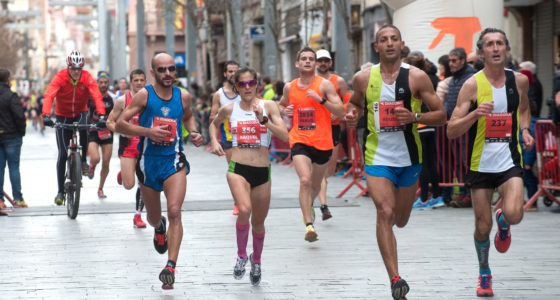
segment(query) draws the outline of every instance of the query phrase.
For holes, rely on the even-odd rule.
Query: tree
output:
[[[4,46],[2,46],[2,55],[0,55],[0,66],[9,69],[13,74],[18,67],[18,65],[21,60],[17,58],[20,57],[20,50],[23,46],[23,42],[20,35],[19,35],[14,31],[5,27],[6,24],[11,22],[10,18],[5,16],[0,16],[0,44]]]

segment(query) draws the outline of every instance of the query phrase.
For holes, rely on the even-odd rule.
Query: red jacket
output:
[[[91,96],[95,104],[97,111],[101,114],[105,114],[105,109],[103,100],[98,85],[89,72],[83,70],[80,78],[76,85],[73,84],[67,69],[63,69],[57,73],[49,85],[44,96],[42,115],[50,114],[53,101],[56,96],[55,116],[74,117],[83,112],[88,110],[87,106],[88,100]]]

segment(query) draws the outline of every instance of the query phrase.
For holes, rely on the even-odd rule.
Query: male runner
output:
[[[113,144],[113,134],[110,129],[104,128],[100,129],[94,128],[89,129],[88,141],[89,139],[88,154],[90,157],[90,164],[89,179],[93,179],[96,166],[100,160],[99,146],[101,146],[102,158],[102,166],[100,174],[99,186],[97,193],[99,199],[103,199],[107,197],[103,191],[104,184],[109,171],[109,165],[112,154]],[[114,105],[113,98],[108,93],[110,78],[108,73],[104,71],[99,71],[97,82],[102,96],[106,114],[110,114]],[[89,112],[89,123],[96,123],[99,119],[99,114],[98,114],[92,99],[90,98],[88,102]]]
[[[495,28],[486,28],[481,33],[477,42],[478,53],[485,63],[484,68],[466,81],[459,94],[457,105],[449,122],[447,134],[451,140],[469,131],[468,171],[465,180],[465,185],[471,189],[471,193],[475,218],[474,242],[479,262],[479,281],[477,289],[477,296],[493,296],[491,272],[488,261],[490,243],[489,238],[492,226],[491,200],[496,189],[503,200],[503,209],[498,209],[496,213],[497,232],[493,241],[498,252],[505,253],[509,248],[511,241],[510,225],[519,224],[523,216],[524,190],[522,178],[523,174],[521,149],[518,136],[521,131],[524,148],[530,149],[534,142],[530,130],[530,115],[528,93],[529,84],[527,76],[505,68],[505,61],[510,49],[509,42],[504,32]]]
[[[212,98],[212,106],[209,120],[211,124],[218,113],[219,109],[229,103],[240,101],[240,97],[234,88],[233,76],[239,68],[239,64],[235,61],[227,61],[224,66],[224,71],[223,75],[225,79],[222,87],[215,92]],[[232,136],[230,131],[229,120],[226,119],[220,126],[220,134],[221,136],[220,143],[225,154],[226,159],[229,166],[232,153]],[[239,211],[238,206],[234,203],[233,215],[237,215]]]
[[[327,220],[332,217],[332,215],[326,203],[327,182],[327,178],[331,176],[335,173],[338,156],[338,145],[340,141],[341,128],[340,125],[340,118],[331,115],[332,135],[334,147],[331,157],[328,162],[327,170],[321,184],[321,189],[318,195],[321,204],[322,220]],[[346,82],[343,78],[331,72],[332,63],[332,59],[329,51],[322,49],[317,51],[317,68],[316,66],[317,75],[330,81],[334,86],[337,93],[346,105],[349,100],[351,95]]]
[[[377,221],[376,232],[378,245],[391,282],[392,295],[394,299],[404,299],[409,290],[408,284],[399,276],[396,239],[393,230],[393,226],[403,227],[407,224],[415,198],[421,167],[422,151],[420,138],[417,129],[418,122],[428,125],[436,126],[445,124],[446,117],[443,105],[435,93],[432,83],[425,72],[415,67],[401,62],[401,51],[404,47],[400,32],[396,26],[384,25],[377,32],[374,46],[380,57],[380,63],[356,73],[353,78],[352,85],[354,89],[349,105],[346,119],[348,127],[355,128],[365,106],[366,112],[365,168],[369,193],[372,197],[377,211]],[[421,103],[428,105],[430,112],[421,113]]]
[[[202,144],[202,136],[196,130],[195,120],[192,114],[191,105],[191,95],[187,92],[181,90],[173,85],[176,73],[176,68],[173,57],[165,53],[155,54],[151,61],[152,68],[151,73],[157,82],[153,85],[148,85],[134,96],[130,104],[122,113],[117,122],[116,131],[133,136],[140,136],[140,141],[138,147],[140,153],[136,167],[138,179],[141,184],[141,193],[146,206],[148,223],[155,228],[154,243],[157,253],[164,254],[169,248],[167,264],[158,277],[163,282],[162,289],[172,289],[175,277],[175,269],[183,233],[181,214],[181,208],[184,201],[186,190],[186,175],[190,169],[184,154],[181,133],[182,122],[190,133],[193,144],[198,147]],[[169,235],[166,234],[166,218],[162,216],[160,197],[160,191],[164,191],[167,201],[167,207],[169,222]],[[139,125],[135,125],[129,122],[135,114],[139,114]]]
[[[120,160],[121,170],[118,174],[117,179],[118,183],[124,185],[125,189],[129,190],[133,188],[135,184],[134,171],[135,173],[135,167],[139,153],[137,148],[140,138],[137,136],[127,136],[122,133],[119,137],[119,146],[118,153]],[[116,121],[126,107],[130,105],[131,100],[134,95],[144,88],[146,81],[146,77],[144,71],[140,69],[135,69],[130,74],[131,89],[125,95],[118,98],[113,109],[109,115],[107,121],[107,127],[115,133],[116,128]],[[141,220],[141,212],[144,206],[141,194],[140,187],[138,187],[136,193],[136,209],[133,221],[134,226],[138,228],[145,228],[146,224]],[[131,121],[133,124],[138,125],[138,115],[134,115]]]
[[[56,98],[55,116],[57,122],[68,124],[76,122],[82,124],[86,124],[87,120],[87,101],[91,97],[99,114],[99,120],[98,127],[103,127],[105,123],[105,109],[103,100],[98,85],[89,72],[83,70],[85,60],[78,50],[73,50],[67,58],[66,62],[68,67],[58,72],[50,83],[44,96],[44,101],[42,115],[45,126],[53,126],[55,122],[50,115],[54,98]],[[58,193],[54,200],[57,205],[62,205],[64,200],[64,186],[68,144],[72,136],[72,130],[67,129],[57,128],[56,135],[58,152],[57,167],[57,171]],[[87,164],[86,157],[88,147],[87,130],[79,130],[80,140],[79,142],[82,149],[82,172],[84,176],[89,175],[89,165]]]
[[[291,153],[295,168],[300,180],[299,199],[306,227],[305,241],[312,242],[319,240],[313,224],[312,209],[313,200],[317,197],[334,145],[332,138],[331,113],[343,118],[345,113],[344,107],[332,83],[315,74],[316,54],[314,50],[309,47],[304,47],[298,53],[295,65],[299,71],[300,77],[285,85],[283,95],[279,103],[285,115],[293,118],[293,126],[289,133],[289,141],[291,149]]]

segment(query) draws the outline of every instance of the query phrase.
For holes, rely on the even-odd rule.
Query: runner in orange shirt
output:
[[[315,75],[316,55],[315,51],[309,47],[304,47],[298,53],[295,65],[300,73],[300,77],[285,85],[283,96],[279,103],[285,115],[292,117],[293,125],[289,133],[289,141],[291,149],[291,153],[300,182],[299,199],[306,227],[305,241],[313,242],[319,238],[313,225],[313,220],[311,211],[313,199],[317,197],[333,148],[331,121],[331,112],[338,117],[344,117],[345,113],[344,107],[331,82]]]

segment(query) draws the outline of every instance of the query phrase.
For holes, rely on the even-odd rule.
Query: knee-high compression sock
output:
[[[265,235],[265,231],[264,230],[261,234],[257,233],[253,230],[252,232],[253,240],[253,254],[252,259],[254,263],[260,264],[261,262],[261,254],[262,254]]]
[[[143,198],[142,197],[140,188],[138,186],[136,194],[136,210],[137,212],[141,212],[143,210],[144,206]]]
[[[481,275],[487,274],[491,273],[488,262],[490,243],[489,239],[483,242],[480,242],[475,239],[474,241],[475,247],[477,253],[479,264],[479,271]]]
[[[247,256],[246,248],[248,241],[248,237],[249,233],[250,223],[248,223],[244,225],[242,225],[237,222],[236,223],[236,232],[238,251],[238,256],[241,257],[246,258]]]
[[[498,222],[500,226],[504,229],[508,229],[509,228],[509,224],[505,219],[503,212],[502,212],[499,218],[498,217]]]

